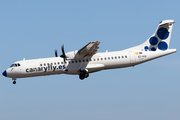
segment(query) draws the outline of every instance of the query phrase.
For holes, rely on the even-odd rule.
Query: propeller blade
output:
[[[65,57],[64,46],[63,44],[61,48],[62,50],[63,55],[62,53],[63,57]]]
[[[64,58],[64,63],[66,59],[66,57],[64,49],[64,45],[61,46],[62,51],[62,55],[60,57]]]
[[[57,52],[57,50],[55,50],[55,57],[58,57]]]

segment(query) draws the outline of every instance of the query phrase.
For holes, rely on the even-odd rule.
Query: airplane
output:
[[[107,51],[103,53],[97,53],[99,47],[97,46],[101,43],[98,41],[90,42],[85,46],[82,49],[65,53],[64,49],[64,45],[61,46],[62,51],[62,55],[60,56],[57,55],[57,50],[55,50],[55,57],[47,58],[33,59],[29,60],[25,60],[25,58],[21,61],[14,62],[8,69],[3,72],[3,76],[7,77],[12,78],[13,82],[13,84],[16,84],[16,79],[19,78],[31,77],[38,76],[42,76],[58,74],[66,74],[79,75],[79,78],[82,80],[88,77],[89,77],[89,73],[97,72],[103,70],[111,69],[128,67],[137,65],[169,54],[175,53],[178,50],[174,49],[169,49],[170,39],[171,37],[174,20],[165,20],[160,22],[154,34],[143,43],[137,46],[120,51],[110,52]]]

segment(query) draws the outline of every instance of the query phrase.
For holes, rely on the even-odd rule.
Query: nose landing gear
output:
[[[16,81],[14,79],[13,84],[16,84]]]
[[[16,78],[12,78],[13,81],[14,79],[13,84],[16,84]]]

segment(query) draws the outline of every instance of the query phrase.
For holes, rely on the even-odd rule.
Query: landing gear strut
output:
[[[89,73],[85,70],[81,71],[80,70],[79,78],[82,80],[85,78],[89,77]]]

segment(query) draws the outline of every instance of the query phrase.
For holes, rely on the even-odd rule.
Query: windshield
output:
[[[13,64],[9,67],[13,67],[15,65]]]
[[[18,63],[14,64],[13,64],[9,67],[17,67],[21,65]]]

